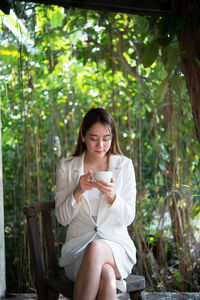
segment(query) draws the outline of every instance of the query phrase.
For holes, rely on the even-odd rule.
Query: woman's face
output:
[[[102,158],[109,150],[111,146],[112,140],[111,128],[99,122],[91,126],[87,132],[85,137],[83,137],[83,141],[85,142],[86,148],[87,153],[97,158]]]

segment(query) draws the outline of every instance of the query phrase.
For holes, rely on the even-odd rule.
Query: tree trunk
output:
[[[178,36],[178,39],[180,50],[188,52],[187,54],[180,59],[182,63],[189,95],[192,107],[192,111],[194,120],[195,128],[197,137],[200,143],[200,32],[199,15],[200,11],[199,6],[199,1],[192,0],[178,1],[174,0],[174,10],[189,17],[184,25],[181,32]]]

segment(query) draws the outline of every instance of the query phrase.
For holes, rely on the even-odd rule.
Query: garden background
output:
[[[136,170],[137,188],[137,216],[129,231],[136,245],[138,261],[132,272],[145,276],[149,291],[200,291],[200,285],[200,246],[200,170],[199,166],[200,158],[199,144],[195,132],[191,107],[180,60],[186,53],[180,51],[177,44],[176,35],[185,21],[181,16],[173,15],[147,17],[116,13],[76,9],[66,9],[55,6],[46,6],[33,3],[17,3],[9,16],[0,11],[0,66],[1,70],[0,79],[3,157],[7,288],[9,292],[34,292],[34,286],[26,228],[26,222],[22,210],[24,205],[31,202],[54,199],[56,167],[61,157],[70,155],[73,151],[81,119],[89,108],[101,106],[106,108],[116,120],[120,143],[123,152],[132,159]],[[64,239],[63,230],[57,224],[56,241],[58,251]]]

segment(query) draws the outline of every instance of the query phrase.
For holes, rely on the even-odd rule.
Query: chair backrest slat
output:
[[[43,211],[42,214],[44,230],[45,239],[47,248],[48,256],[48,260],[50,272],[51,277],[52,276],[58,276],[59,271],[56,257],[55,242],[52,228],[51,211],[49,210],[45,211]]]
[[[52,276],[58,275],[58,267],[56,263],[56,258],[54,240],[52,229],[52,227],[50,211],[55,208],[55,201],[44,201],[46,202],[41,202],[29,204],[23,207],[23,211],[27,218],[27,226],[30,249],[33,267],[34,269],[34,275],[35,283],[38,295],[38,299],[47,300],[48,298],[48,290],[44,276],[40,238],[41,237],[41,233],[38,226],[38,217],[41,212],[43,217],[44,233],[47,247],[50,269],[50,270]]]
[[[25,212],[29,213],[27,215],[27,226],[29,243],[33,267],[34,269],[34,275],[35,283],[38,295],[38,299],[48,300],[48,290],[46,286],[46,283],[44,279],[43,268],[41,252],[40,240],[40,236],[38,230],[38,219],[36,214],[33,210],[29,209],[30,210]]]

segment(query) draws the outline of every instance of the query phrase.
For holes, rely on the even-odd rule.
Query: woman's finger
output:
[[[114,186],[115,185],[111,182],[112,183],[105,182],[107,181],[99,180],[101,181],[96,181],[96,185],[100,187],[102,187],[113,188]]]

